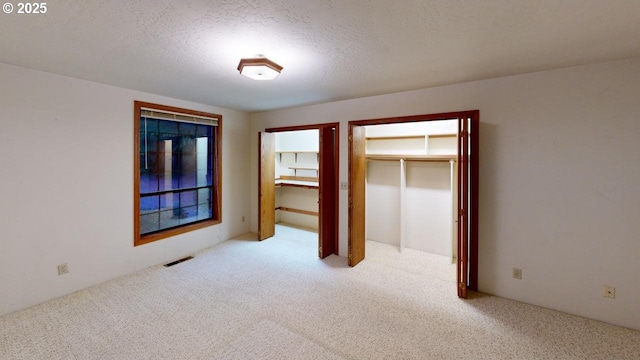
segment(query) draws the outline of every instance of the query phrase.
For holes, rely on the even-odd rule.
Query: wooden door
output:
[[[259,226],[259,240],[263,240],[268,238],[274,236],[275,232],[275,134],[271,133],[259,133]]]
[[[331,127],[324,127],[320,129],[319,174],[319,245],[318,249],[319,257],[323,259],[328,256],[337,252],[337,197],[338,191],[337,187],[336,150],[335,152],[336,139],[335,128]]]
[[[458,255],[457,272],[458,296],[462,298],[467,298],[467,288],[469,284],[469,218],[470,211],[469,207],[470,201],[470,185],[469,181],[470,177],[469,170],[469,121],[466,117],[458,119],[459,126],[458,139]]]
[[[349,144],[351,148],[349,163],[349,197],[348,201],[349,221],[348,260],[349,266],[354,266],[364,259],[365,255],[365,203],[366,195],[365,191],[366,175],[366,166],[365,149],[366,145],[365,132],[365,128],[361,126],[350,126]]]

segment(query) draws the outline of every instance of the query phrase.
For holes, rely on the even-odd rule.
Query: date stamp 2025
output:
[[[16,14],[44,14],[48,11],[46,2],[36,3],[23,3],[21,2],[16,4],[15,6],[11,3],[8,2],[3,4],[2,9],[5,14],[10,14],[14,12],[14,10]]]

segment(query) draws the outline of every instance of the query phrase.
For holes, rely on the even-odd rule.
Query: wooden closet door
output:
[[[365,255],[365,214],[366,202],[365,204],[366,164],[365,151],[366,149],[365,128],[361,126],[351,126],[351,133],[349,136],[349,142],[351,149],[349,163],[349,204],[348,204],[350,224],[349,229],[348,266],[354,266],[364,259]]]
[[[336,143],[335,128],[331,127],[324,127],[320,129],[319,178],[319,257],[324,258],[337,252],[337,190],[335,141]]]
[[[271,133],[259,133],[259,226],[259,240],[263,240],[275,235],[275,134]]]

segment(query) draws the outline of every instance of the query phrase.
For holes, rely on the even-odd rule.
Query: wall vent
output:
[[[164,267],[170,267],[177,264],[185,261],[190,260],[194,258],[193,256],[187,256],[187,257],[171,262],[164,265]]]

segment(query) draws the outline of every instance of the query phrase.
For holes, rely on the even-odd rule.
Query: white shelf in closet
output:
[[[317,181],[306,181],[298,180],[280,179],[276,179],[275,182],[276,187],[283,187],[281,186],[288,187],[298,187],[303,188],[318,189],[319,186]]]
[[[414,161],[437,162],[448,162],[452,160],[455,161],[457,160],[457,155],[407,155],[401,154],[397,155],[395,154],[391,155],[377,154],[368,154],[364,157],[368,160],[391,161],[398,161],[402,159],[406,161]]]

